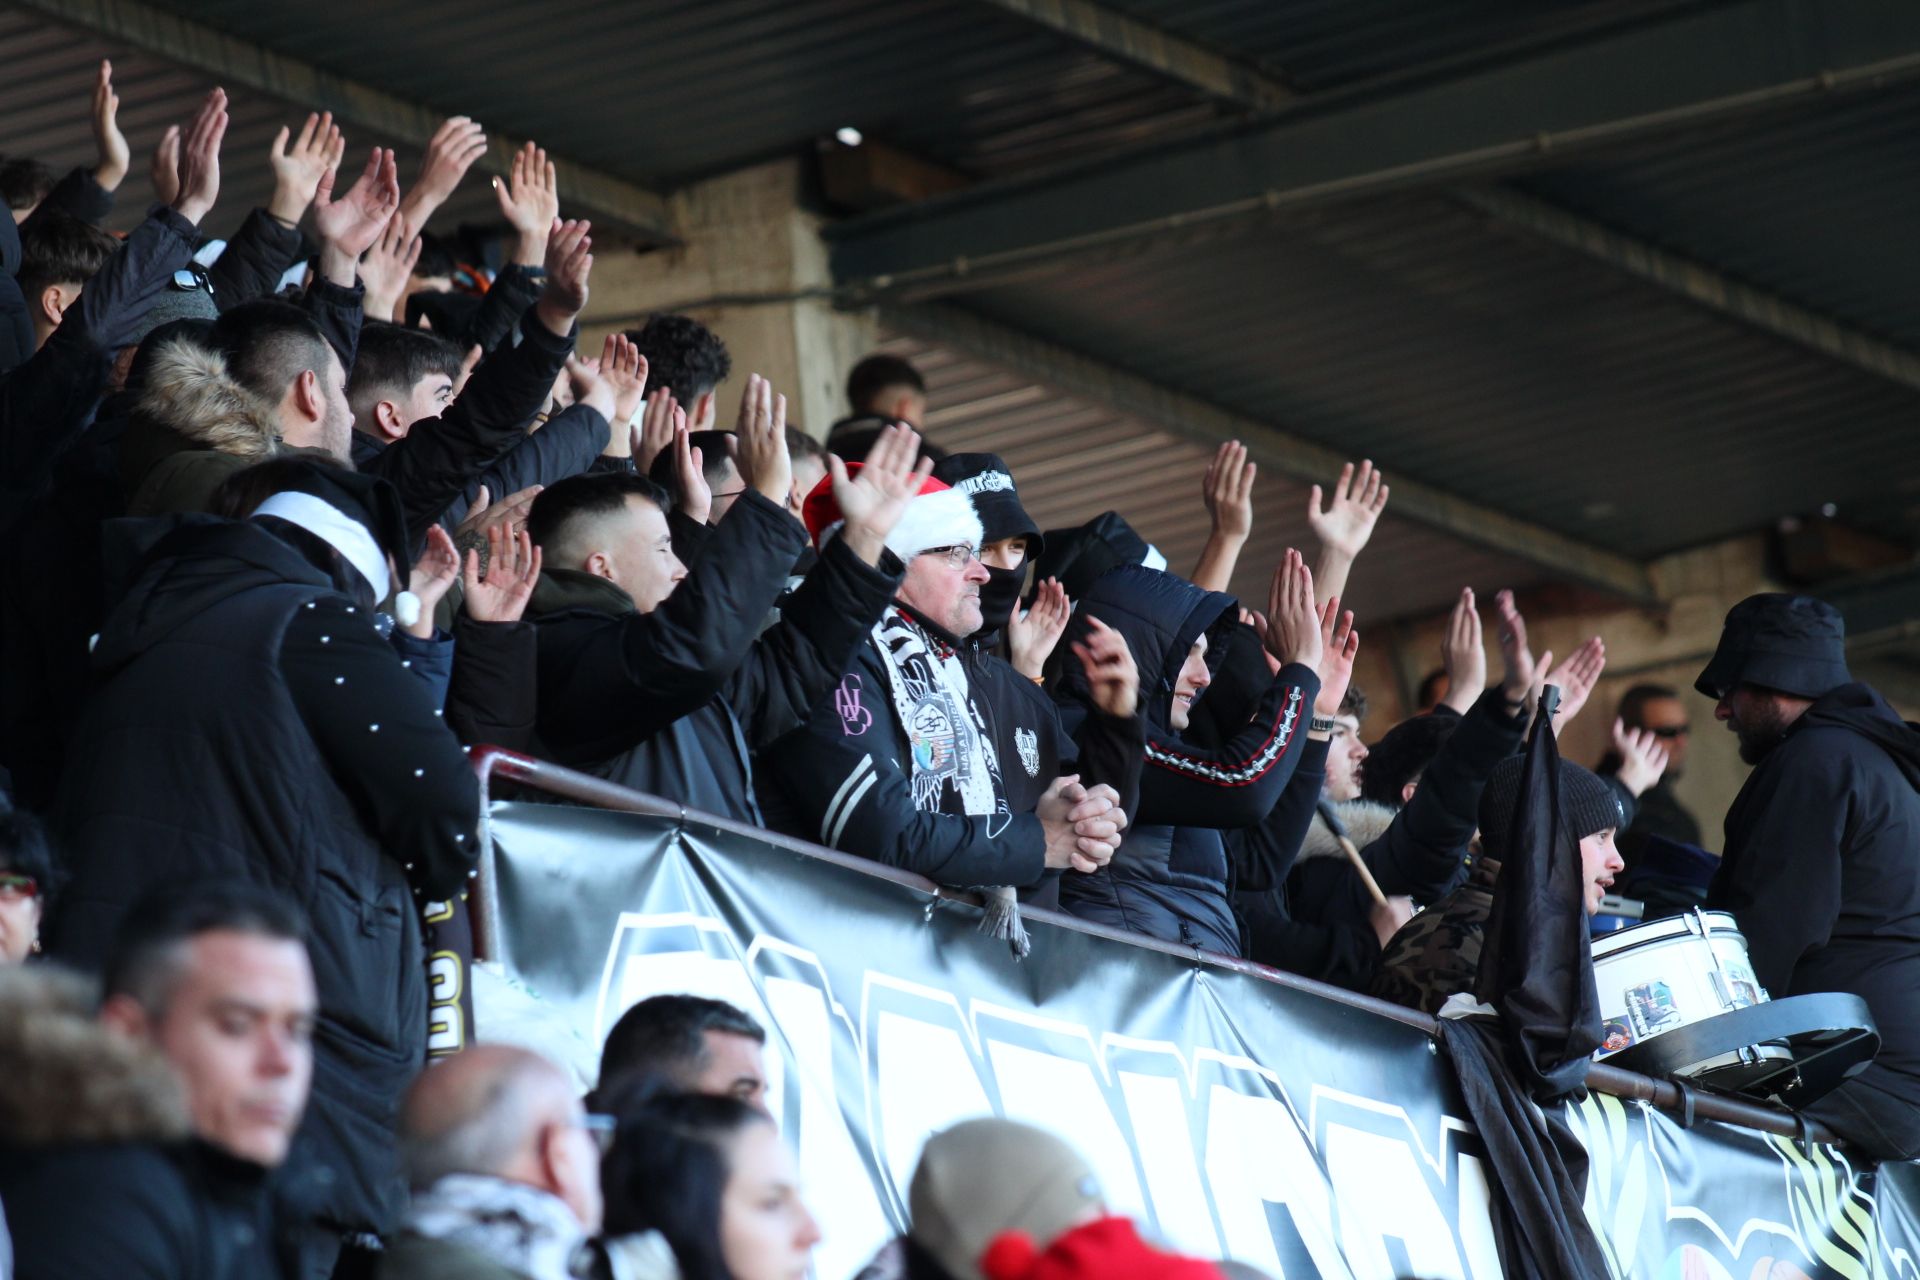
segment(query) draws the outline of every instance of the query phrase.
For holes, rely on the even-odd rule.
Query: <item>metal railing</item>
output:
[[[942,886],[921,876],[708,813],[509,750],[484,745],[473,748],[471,758],[482,787],[484,816],[496,781],[505,781],[569,801],[609,810],[667,818],[720,830],[840,868],[844,872],[897,883],[937,899],[980,905],[979,895]],[[1692,1118],[1706,1118],[1776,1135],[1833,1143],[1838,1140],[1820,1125],[1803,1122],[1790,1111],[1688,1088],[1596,1062],[1588,1071],[1589,1087],[1626,1100],[1645,1101],[1690,1123]],[[1438,1022],[1424,1013],[1259,964],[1109,928],[1057,912],[1022,907],[1026,919],[1244,975],[1405,1024],[1437,1038]],[[491,831],[483,831],[483,857],[476,891],[470,903],[477,956],[487,959],[498,928]]]

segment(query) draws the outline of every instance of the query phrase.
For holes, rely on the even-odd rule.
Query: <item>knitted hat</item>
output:
[[[220,313],[203,273],[181,270],[152,296],[144,311],[119,332],[125,346],[138,346],[157,328],[183,320],[213,321]]]
[[[1156,1250],[1142,1241],[1130,1219],[1111,1216],[1080,1226],[1056,1239],[1042,1252],[1029,1236],[1013,1230],[998,1236],[981,1257],[981,1269],[989,1280],[1128,1280],[1221,1280],[1221,1271],[1210,1263]]]
[[[1728,613],[1716,652],[1695,683],[1696,690],[1708,697],[1718,699],[1745,682],[1800,697],[1817,698],[1852,680],[1845,661],[1843,620],[1833,606],[1809,597],[1763,592],[1741,601]]]
[[[971,497],[983,525],[985,542],[1024,536],[1027,540],[1027,561],[1034,561],[1044,550],[1044,539],[1022,505],[1009,469],[999,455],[991,453],[963,453],[951,455],[936,464],[932,475]]]
[[[989,1116],[962,1123],[932,1136],[925,1146],[909,1190],[910,1237],[957,1280],[983,1280],[979,1260],[989,1244],[1004,1232],[1017,1231],[1029,1238],[1050,1242],[1102,1205],[1101,1192],[1089,1166],[1071,1146],[1043,1129]]]
[[[1568,838],[1576,842],[1601,830],[1624,827],[1622,805],[1609,785],[1590,770],[1560,758],[1558,784],[1561,829]],[[1519,803],[1525,757],[1517,754],[1499,762],[1489,776],[1479,804],[1479,823],[1483,848],[1489,857],[1504,859],[1509,855],[1504,847]]]
[[[981,522],[969,497],[929,475],[884,542],[905,563],[929,549],[967,543],[978,549],[984,538]],[[831,475],[819,481],[803,502],[803,518],[816,550],[822,548],[845,521],[833,491]],[[857,475],[863,464],[849,463],[846,467],[849,476]]]

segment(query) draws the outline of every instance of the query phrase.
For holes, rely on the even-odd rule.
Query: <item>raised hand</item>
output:
[[[420,600],[419,618],[404,627],[410,634],[423,639],[431,638],[435,631],[434,611],[460,575],[460,558],[453,541],[438,524],[429,527],[424,552],[411,568],[408,590]]]
[[[1023,675],[1036,680],[1042,676],[1045,664],[1065,630],[1072,615],[1071,605],[1064,588],[1055,578],[1048,578],[1038,585],[1032,606],[1025,610],[1016,608],[1008,618],[1007,633],[1012,665]]]
[[[1502,590],[1496,594],[1496,611],[1500,621],[1499,646],[1505,667],[1502,685],[1503,695],[1509,706],[1516,709],[1525,703],[1533,689],[1536,663],[1529,647],[1526,622],[1518,610],[1511,590]],[[1545,657],[1551,662],[1550,650]]]
[[[345,150],[344,137],[329,112],[315,114],[310,112],[296,139],[286,125],[280,128],[270,148],[269,157],[275,180],[275,190],[266,208],[268,213],[285,224],[297,224],[313,201],[322,180],[343,161]]]
[[[182,130],[178,124],[168,126],[156,148],[150,164],[150,178],[156,202],[163,205],[173,206],[179,195],[181,186],[180,171],[182,152]]]
[[[185,219],[197,225],[212,208],[218,195],[221,179],[219,157],[221,144],[228,126],[227,97],[223,89],[217,87],[208,94],[182,139],[179,166],[179,190],[172,207]]]
[[[368,320],[396,321],[399,304],[423,248],[423,238],[413,234],[403,211],[396,210],[374,245],[369,249],[359,265],[358,274],[365,291],[363,310]]]
[[[1316,716],[1327,720],[1337,716],[1350,684],[1360,642],[1359,633],[1354,628],[1354,614],[1350,611],[1341,612],[1338,597],[1330,597],[1320,612],[1322,655],[1317,667],[1321,682],[1314,709]]]
[[[1452,611],[1441,645],[1442,664],[1448,678],[1448,692],[1441,704],[1464,714],[1486,688],[1487,664],[1481,617],[1477,611],[1474,593],[1470,587],[1463,589]]]
[[[613,390],[613,410],[608,418],[622,439],[628,438],[627,429],[645,397],[649,368],[648,362],[636,345],[622,334],[617,332],[606,336],[600,361],[601,376]]]
[[[743,392],[736,430],[738,450],[735,460],[746,487],[756,490],[778,506],[785,507],[791,490],[791,462],[785,438],[786,397],[774,395],[770,382],[752,373]],[[900,514],[897,508],[888,520],[880,541]],[[877,563],[877,547],[869,563]]]
[[[1537,707],[1540,692],[1548,682],[1560,688],[1560,699],[1555,711],[1554,726],[1556,734],[1576,716],[1590,696],[1605,665],[1604,645],[1600,637],[1593,636],[1579,646],[1557,670],[1553,666],[1550,652],[1542,657],[1537,665],[1530,693],[1533,705]]]
[[[478,550],[469,550],[463,570],[464,595],[463,608],[474,620],[490,623],[512,623],[520,620],[541,572],[542,552],[523,529],[515,530],[503,524],[489,525],[485,533],[487,554],[484,575]]]
[[[455,541],[464,546],[471,540],[484,543],[489,529],[497,525],[516,530],[523,530],[533,501],[543,489],[537,484],[509,495],[497,504],[492,502],[486,485],[481,485],[474,501],[455,532]]]
[[[1139,675],[1137,665],[1123,637],[1098,619],[1089,619],[1089,629],[1085,638],[1074,641],[1070,649],[1081,663],[1087,677],[1092,703],[1104,713],[1115,718],[1130,719],[1138,709]],[[1061,590],[1060,599],[1065,601],[1065,592]]]
[[[646,394],[644,414],[640,422],[631,426],[631,453],[636,471],[646,475],[657,455],[673,445],[676,426],[684,426],[686,419],[670,389],[662,387]]]
[[[1316,485],[1311,488],[1308,515],[1309,525],[1324,549],[1352,559],[1364,548],[1388,499],[1389,489],[1370,461],[1362,461],[1357,469],[1350,463],[1344,465],[1327,506],[1323,511],[1321,487]]]
[[[543,263],[551,230],[559,208],[556,168],[544,150],[529,141],[513,156],[508,177],[494,179],[493,184],[502,214],[518,235],[512,262],[525,266],[537,266]]]
[[[1314,600],[1312,575],[1298,550],[1289,549],[1281,565],[1276,568],[1270,593],[1265,644],[1268,652],[1284,664],[1295,662],[1318,668],[1323,646],[1320,615]]]
[[[112,63],[104,59],[100,64],[92,95],[91,123],[98,159],[93,175],[96,183],[108,192],[116,190],[126,177],[131,165],[131,152],[127,138],[118,126],[117,117],[120,101],[112,86]]]
[[[1611,728],[1611,742],[1621,761],[1615,776],[1636,798],[1658,782],[1669,762],[1668,751],[1658,736],[1649,730],[1627,728],[1621,719],[1616,717]]]
[[[463,116],[445,120],[433,134],[424,153],[420,173],[407,193],[406,207],[411,225],[423,228],[431,216],[452,194],[468,170],[486,152],[487,142],[482,126]]]
[[[1251,532],[1252,518],[1252,493],[1258,465],[1248,460],[1246,447],[1237,440],[1222,443],[1207,469],[1203,482],[1203,496],[1215,533],[1244,542]]]
[[[577,355],[569,355],[565,362],[565,371],[571,385],[574,405],[584,404],[598,411],[610,420],[614,411],[615,393],[612,383],[603,373],[601,359],[586,360]]]
[[[698,523],[706,523],[711,515],[712,494],[704,474],[702,449],[690,447],[690,436],[685,413],[668,396],[667,403],[672,406],[673,438],[672,446],[675,452],[675,472],[679,495],[679,506],[683,513]]]
[[[374,244],[400,205],[400,196],[394,151],[373,147],[366,165],[357,181],[339,198],[334,197],[338,168],[329,168],[319,177],[313,200],[314,229],[322,244],[322,275],[351,287],[360,257]],[[347,264],[348,276],[343,282],[326,269],[329,255],[336,256]]]
[[[536,316],[555,336],[568,337],[579,313],[585,309],[589,296],[589,281],[593,262],[589,221],[555,221],[551,226],[545,261],[548,277],[536,307]]]
[[[828,464],[833,492],[845,521],[840,535],[851,551],[870,564],[878,565],[886,538],[932,471],[932,458],[917,460],[920,443],[919,433],[900,423],[882,429],[859,472],[850,476],[844,462],[830,454]],[[748,484],[783,506],[791,488],[791,467],[785,444],[784,397],[779,404],[780,425],[773,431],[782,473],[777,479],[770,477],[764,486],[748,475],[746,463],[746,404],[743,399],[740,468]],[[757,421],[763,411],[756,406],[754,414]]]

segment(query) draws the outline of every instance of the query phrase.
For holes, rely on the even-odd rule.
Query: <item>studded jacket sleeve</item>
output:
[[[281,669],[298,710],[320,753],[320,762],[355,805],[366,827],[390,856],[410,866],[410,879],[429,899],[445,898],[459,891],[478,862],[479,790],[465,755],[425,684],[405,669],[392,646],[377,633],[370,615],[330,596],[297,610],[282,642]]]

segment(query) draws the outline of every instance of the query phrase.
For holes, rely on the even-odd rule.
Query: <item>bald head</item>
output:
[[[399,1137],[402,1164],[412,1186],[421,1190],[453,1174],[493,1177],[538,1187],[566,1201],[587,1232],[597,1230],[600,1218],[597,1147],[581,1124],[582,1110],[566,1073],[539,1054],[507,1045],[476,1045],[423,1071],[403,1103]]]

